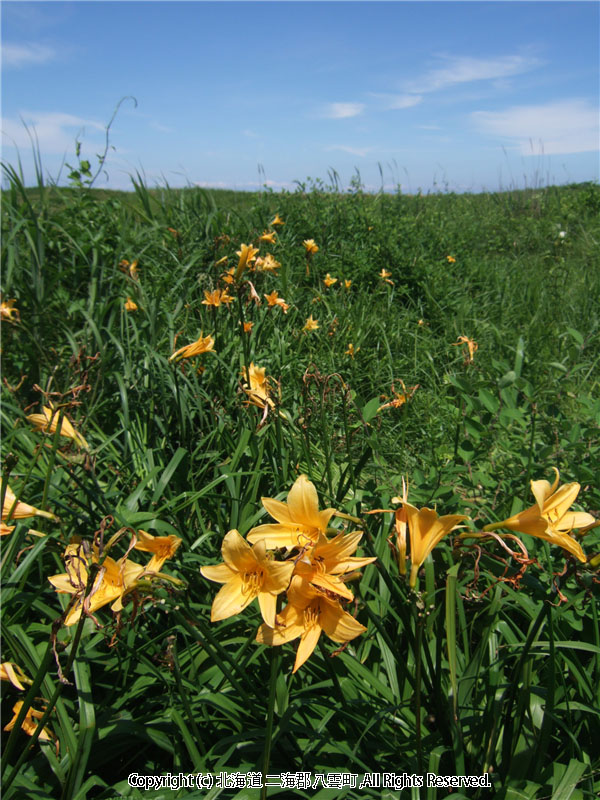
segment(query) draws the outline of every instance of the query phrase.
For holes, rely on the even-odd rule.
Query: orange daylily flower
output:
[[[288,493],[287,503],[275,499],[262,497],[263,506],[278,524],[270,523],[257,526],[248,533],[247,538],[250,543],[264,540],[268,549],[303,547],[317,542],[320,535],[326,534],[329,522],[333,515],[346,516],[332,508],[325,509],[320,511],[318,507],[318,496],[314,484],[304,475],[300,475]]]
[[[143,530],[138,530],[136,536],[137,540],[134,549],[146,552],[152,553],[152,556],[145,568],[147,572],[159,572],[165,561],[173,557],[181,544],[182,539],[174,535],[160,536],[154,536]]]
[[[217,288],[212,293],[204,289],[204,294],[205,298],[202,302],[202,304],[217,308],[222,304],[230,304],[234,299],[228,294],[226,289],[222,290]]]
[[[269,307],[272,307],[278,305],[281,307],[284,313],[287,313],[289,306],[283,299],[279,297],[277,291],[274,291],[269,294],[265,294],[264,296],[268,303]]]
[[[2,512],[2,521],[5,522],[12,519],[17,520],[34,516],[40,516],[54,520],[58,519],[55,515],[50,512],[44,511],[20,501],[18,501],[11,488],[7,485]]]
[[[581,562],[586,562],[586,557],[579,543],[570,534],[572,530],[593,527],[597,522],[590,513],[569,511],[580,490],[580,483],[565,484],[559,488],[559,471],[554,467],[556,476],[552,485],[546,480],[531,481],[531,489],[536,501],[533,506],[501,522],[486,525],[482,530],[486,532],[501,528],[505,528],[537,537],[559,546],[571,553]]]
[[[263,619],[266,625],[271,627],[275,625],[277,596],[286,590],[289,584],[294,566],[294,561],[276,562],[268,555],[264,540],[259,540],[251,547],[236,530],[230,530],[223,540],[222,548],[223,564],[201,567],[200,572],[205,578],[224,584],[214,599],[211,612],[211,621],[216,622],[230,617],[241,612],[257,597]]]
[[[21,728],[27,735],[32,736],[37,730],[39,725],[38,721],[44,716],[44,712],[35,709],[30,706],[21,724]],[[13,707],[13,717],[4,728],[5,731],[11,731],[14,727],[20,711],[23,705],[23,701],[17,701]],[[56,739],[55,735],[48,727],[44,727],[38,737],[41,741],[51,741]]]
[[[42,414],[31,414],[26,417],[34,426],[35,430],[41,431],[52,434],[56,432],[58,426],[59,416],[59,410],[51,407],[44,406]],[[72,440],[80,447],[89,451],[89,445],[85,439],[72,425],[65,414],[62,418],[60,428],[60,435]]]
[[[313,319],[312,314],[311,314],[304,325],[303,330],[308,332],[316,330],[320,327],[317,320]]]
[[[187,345],[177,350],[170,356],[169,361],[178,360],[194,357],[206,352],[211,352],[214,348],[214,338],[211,336],[203,337],[201,332],[199,339],[195,342]]]
[[[323,631],[336,643],[346,643],[368,630],[340,606],[340,602],[321,592],[298,576],[293,578],[287,594],[289,603],[277,617],[275,627],[261,625],[257,633],[256,642],[273,646],[281,645],[300,637],[300,642],[297,653],[293,671],[297,671],[311,655]]]

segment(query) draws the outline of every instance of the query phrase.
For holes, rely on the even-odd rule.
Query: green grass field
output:
[[[2,198],[2,717],[4,798],[92,800],[167,798],[474,798],[582,800],[600,792],[600,634],[598,600],[600,485],[599,298],[600,189],[595,183],[473,195],[366,194],[356,182],[345,195],[314,181],[291,193],[150,189],[137,180],[132,194],[43,185],[27,190],[12,170]],[[175,789],[133,775],[201,774],[207,782]],[[484,777],[481,787],[413,785],[427,775]]]

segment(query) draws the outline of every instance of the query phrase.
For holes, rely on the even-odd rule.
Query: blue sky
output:
[[[335,169],[346,188],[357,169],[367,189],[437,190],[478,191],[599,179],[599,5],[595,2],[285,2],[149,2],[28,2],[2,1],[2,132],[3,160],[16,166],[18,148],[27,182],[33,182],[31,147],[24,123],[37,137],[44,171],[56,179],[64,161],[74,163],[74,138],[80,136],[83,155],[91,160],[103,149],[105,129],[120,98],[131,95],[121,106],[110,132],[111,149],[106,163],[108,179],[101,175],[97,187],[132,188],[129,176],[139,169],[150,186],[160,183],[252,189],[264,182],[276,189],[292,189],[310,176],[328,181],[328,170]]]

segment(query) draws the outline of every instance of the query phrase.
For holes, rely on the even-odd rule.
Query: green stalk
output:
[[[423,612],[418,611],[417,602],[413,606],[415,633],[415,706],[416,730],[417,766],[418,774],[423,774],[422,740],[421,719],[421,686],[422,660],[421,655],[424,618]]]
[[[281,648],[274,646],[271,650],[271,668],[268,705],[267,710],[267,716],[265,730],[265,741],[263,755],[262,784],[261,793],[261,800],[266,800],[267,794],[266,777],[268,773],[271,753],[275,703],[277,678],[280,672],[282,656],[281,655]]]

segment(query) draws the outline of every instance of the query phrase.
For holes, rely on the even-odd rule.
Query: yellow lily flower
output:
[[[308,239],[303,241],[304,246],[307,254],[307,256],[311,256],[318,252],[319,248],[315,243],[314,239]]]
[[[308,332],[316,330],[320,327],[317,320],[313,319],[312,314],[311,314],[304,325],[303,330]]]
[[[486,525],[482,530],[486,532],[501,528],[505,528],[537,537],[559,546],[568,551],[582,562],[586,562],[586,557],[579,543],[569,534],[572,530],[595,525],[595,518],[587,512],[573,512],[569,510],[580,490],[580,483],[565,484],[558,489],[559,471],[555,468],[556,477],[552,485],[546,480],[531,481],[531,489],[536,501],[535,505],[501,522]]]
[[[360,558],[351,556],[355,551],[362,536],[362,532],[358,531],[348,534],[339,534],[329,541],[322,534],[315,545],[306,552],[302,552],[296,560],[295,574],[322,591],[329,592],[349,600],[353,599],[353,594],[346,586],[341,576],[348,575],[375,561],[375,557]]]
[[[444,536],[451,532],[461,522],[469,518],[465,515],[447,515],[439,517],[436,511],[425,507],[419,510],[404,500],[402,504],[407,516],[411,549],[410,553],[411,561],[411,570],[409,578],[409,585],[412,589],[416,584],[417,575],[419,569],[427,557]]]
[[[65,624],[69,626],[77,623],[84,608],[87,613],[92,613],[110,603],[113,611],[117,612],[122,610],[124,597],[137,588],[142,579],[160,578],[174,582],[179,582],[172,577],[159,572],[150,572],[148,568],[132,562],[125,556],[116,561],[108,556],[103,559],[89,594],[84,597],[84,593],[88,580],[88,563],[81,542],[73,542],[67,546],[64,556],[67,572],[49,577],[48,579],[58,592],[75,595],[77,601],[65,617]],[[96,549],[91,556],[91,562],[98,564],[99,558]]]
[[[58,426],[59,416],[59,410],[44,406],[42,414],[31,414],[26,417],[34,425],[34,429],[52,434],[56,432]],[[89,445],[85,439],[72,425],[65,414],[61,420],[60,435],[72,440],[80,447],[89,451]]]
[[[242,244],[240,250],[235,252],[239,257],[238,265],[234,275],[234,279],[235,281],[239,280],[245,268],[255,260],[256,254],[260,251],[251,245]]]
[[[20,315],[18,309],[15,307],[16,299],[2,300],[0,294],[0,319],[5,320],[12,323],[16,322],[20,322]]]
[[[304,475],[300,475],[288,493],[287,503],[275,499],[263,497],[261,498],[264,508],[280,524],[263,524],[252,529],[247,536],[247,540],[252,543],[264,540],[268,549],[302,547],[316,543],[321,534],[326,534],[330,519],[335,513],[338,517],[341,513],[332,508],[319,511],[317,491],[313,483]]]
[[[311,655],[323,630],[329,638],[338,643],[346,643],[368,630],[342,608],[338,601],[324,594],[299,577],[294,577],[287,595],[290,602],[277,617],[275,628],[262,624],[257,633],[256,642],[273,646],[281,645],[300,637],[293,673],[297,671]]]
[[[274,244],[276,240],[276,233],[271,231],[271,232],[266,231],[259,237],[259,241]]]
[[[133,549],[152,553],[152,556],[145,569],[149,572],[159,572],[165,561],[173,557],[183,540],[175,535],[161,536],[154,536],[142,530],[138,530],[136,535],[137,541]]]
[[[285,225],[285,223],[280,217],[278,213],[276,213],[275,218],[270,222],[271,227],[277,226],[281,226]]]
[[[129,296],[124,304],[124,306],[125,310],[129,312],[138,310],[138,306]]]
[[[177,360],[178,361],[185,358],[189,358],[197,356],[203,353],[213,351],[214,347],[214,340],[212,336],[203,337],[201,332],[199,339],[195,342],[185,346],[177,350],[170,356],[169,361]]]
[[[338,279],[331,276],[328,272],[326,276],[323,280],[323,281],[327,288],[328,288],[336,283],[337,283]]]
[[[244,390],[248,398],[248,402],[262,409],[266,406],[274,407],[273,401],[268,396],[269,393],[268,380],[265,374],[265,368],[256,367],[252,361],[247,374],[245,367],[242,373],[244,379],[249,382],[244,384]]]
[[[30,707],[27,712],[23,720],[21,727],[24,732],[29,736],[33,736],[39,725],[38,720],[42,718],[45,713]],[[24,701],[18,701],[13,707],[13,718],[4,728],[5,731],[10,731],[13,729]],[[48,727],[44,727],[41,732],[38,738],[43,741],[51,741],[57,738]]]
[[[34,516],[40,516],[54,520],[58,519],[55,515],[50,512],[44,511],[20,501],[17,501],[16,497],[9,486],[7,485],[2,512],[2,521],[6,522],[8,520],[13,519],[17,520]]]
[[[348,348],[345,352],[345,354],[350,356],[353,360],[356,354],[361,349],[360,346],[356,348],[354,347],[353,343],[349,343]]]
[[[229,304],[233,302],[233,298],[227,293],[227,290],[217,289],[211,292],[204,290],[205,299],[202,302],[202,304],[217,308],[222,304]]]
[[[281,265],[269,252],[266,256],[257,258],[255,263],[256,269],[268,272],[272,272],[281,267]]]
[[[274,290],[274,291],[269,294],[263,294],[270,308],[277,305],[281,306],[284,313],[287,313],[289,306],[284,300],[278,296],[278,292]]]
[[[23,670],[17,665],[11,662],[5,662],[0,665],[0,680],[9,681],[16,688],[23,691],[26,690],[22,683],[27,683],[31,684],[32,680],[26,676]]]
[[[348,279],[344,279],[344,281],[345,289],[348,290],[350,289],[352,284],[352,280]]]
[[[265,543],[262,539],[251,547],[236,530],[230,530],[223,540],[222,547],[223,564],[200,567],[201,574],[209,580],[224,584],[215,597],[211,611],[211,621],[215,622],[228,618],[241,612],[257,597],[262,617],[267,626],[273,627],[275,623],[277,596],[286,590],[289,584],[294,567],[294,561],[276,562],[268,556]]]

